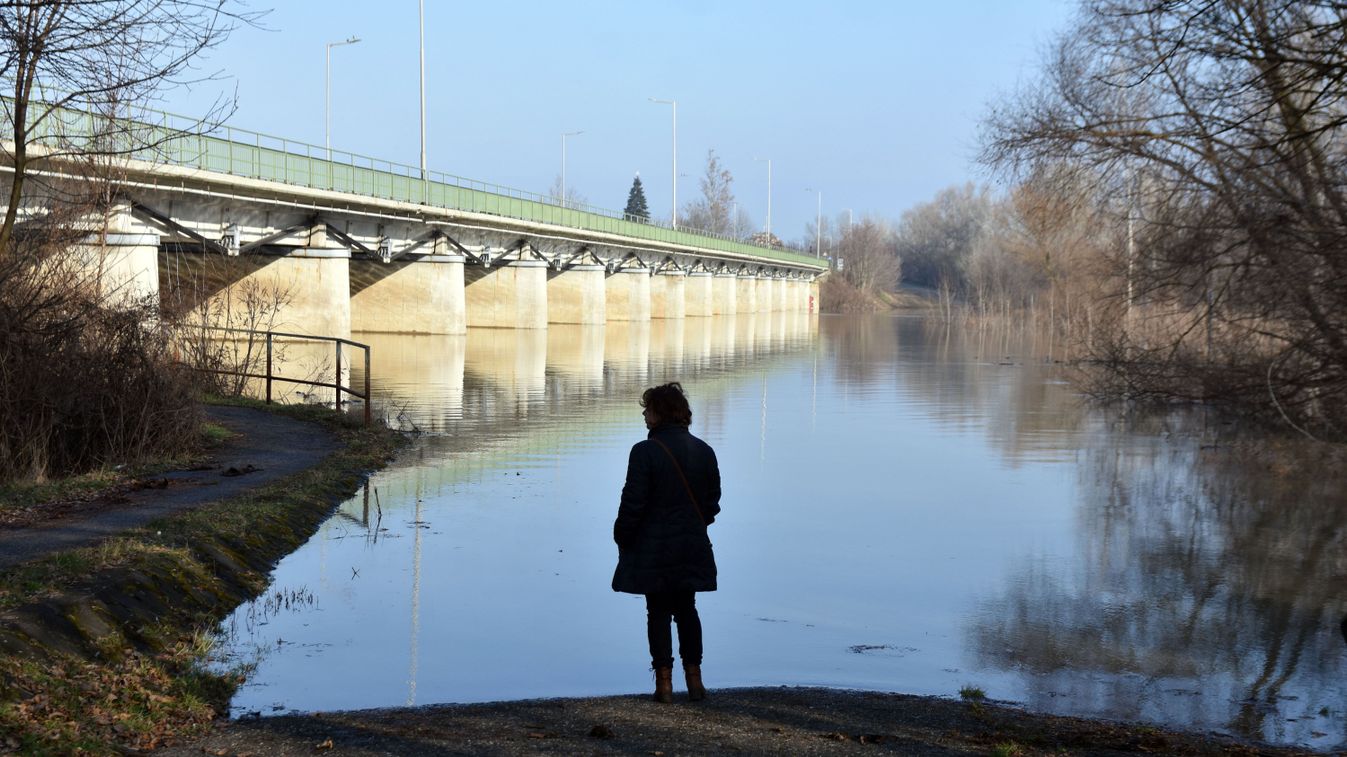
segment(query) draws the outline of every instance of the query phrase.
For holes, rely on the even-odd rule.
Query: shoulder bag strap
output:
[[[665,452],[669,457],[679,477],[682,482],[689,497],[690,501],[698,515],[705,528],[707,525],[706,521],[683,471],[672,451],[662,442],[658,438],[651,437],[651,440],[658,444]]]

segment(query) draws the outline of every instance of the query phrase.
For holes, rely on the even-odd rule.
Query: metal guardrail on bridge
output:
[[[197,120],[145,108],[133,118],[115,121],[89,112],[65,108],[55,112],[39,126],[37,138],[67,142],[96,139],[107,132],[127,140],[130,157],[241,177],[463,211],[474,212],[679,245],[754,256],[811,268],[825,268],[824,263],[813,257],[704,231],[671,228],[662,222],[631,220],[622,212],[586,205],[563,207],[542,195],[431,170],[423,180],[418,167],[276,137],[230,126],[204,124]]]

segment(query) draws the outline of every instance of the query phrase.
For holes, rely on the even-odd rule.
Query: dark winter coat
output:
[[[721,482],[714,450],[682,426],[662,423],[650,432],[647,440],[633,445],[613,536],[619,548],[619,558],[612,584],[613,591],[642,594],[672,591],[715,591],[717,574],[711,542],[672,460],[654,439],[667,446],[679,463],[708,526],[720,511]]]

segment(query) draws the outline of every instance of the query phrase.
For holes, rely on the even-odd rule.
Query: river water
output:
[[[630,445],[645,436],[637,397],[645,386],[680,379],[691,397],[694,431],[717,449],[724,481],[723,513],[712,528],[722,588],[698,598],[706,634],[705,676],[709,686],[818,685],[951,696],[967,684],[1034,710],[1144,721],[1327,749],[1347,742],[1343,678],[1347,518],[1341,476],[1306,464],[1252,465],[1231,451],[1227,430],[1191,412],[1139,419],[1087,405],[1066,382],[1049,344],[1026,337],[951,327],[914,317],[764,315],[531,331],[474,330],[465,337],[356,334],[372,346],[376,414],[418,434],[415,443],[276,568],[271,591],[237,611],[220,631],[224,663],[254,666],[234,701],[235,715],[639,692],[650,688],[642,599],[608,589],[616,555],[610,532]]]

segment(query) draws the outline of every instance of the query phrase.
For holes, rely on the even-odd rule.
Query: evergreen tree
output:
[[[624,213],[625,219],[641,222],[648,222],[650,217],[647,202],[639,175],[637,174],[630,189]]]

